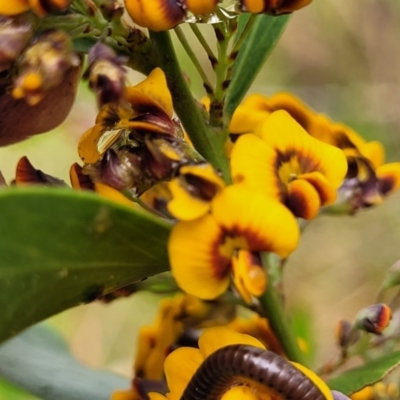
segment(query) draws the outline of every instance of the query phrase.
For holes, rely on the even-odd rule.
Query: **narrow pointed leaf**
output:
[[[130,207],[117,204],[91,192],[79,192],[68,189],[40,188],[20,189],[0,189],[0,306],[2,310],[0,314],[0,341],[7,339],[32,324],[68,308],[91,301],[102,294],[108,293],[117,288],[155,274],[169,270],[166,246],[170,227],[166,222]]]
[[[105,371],[96,371],[81,364],[71,355],[67,346],[63,339],[50,329],[41,324],[31,328],[0,346],[0,376],[44,400],[109,400],[112,392],[116,389],[129,388],[129,380],[113,373]]]
[[[396,351],[371,361],[360,367],[349,370],[337,377],[331,379],[327,382],[330,389],[339,391],[349,396],[365,387],[373,384],[379,381],[396,368],[400,366],[400,351]]]
[[[248,37],[240,48],[238,57],[234,65],[232,80],[228,90],[225,105],[224,116],[228,123],[234,111],[244,97],[264,63],[279,39],[287,24],[290,16],[286,15],[275,17],[264,15],[259,15],[254,23]],[[243,28],[243,23],[249,18],[245,15],[239,24],[240,32]]]

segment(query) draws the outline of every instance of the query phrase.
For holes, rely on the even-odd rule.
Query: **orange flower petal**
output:
[[[174,0],[124,0],[126,9],[129,15],[136,24],[154,31],[162,31],[170,29],[179,24],[183,20],[185,13],[178,1]]]
[[[230,263],[230,253],[226,257],[221,253],[220,246],[223,239],[223,232],[211,215],[206,215],[198,219],[191,221],[182,221],[175,225],[171,232],[168,244],[168,250],[172,272],[179,286],[188,293],[203,299],[212,299],[222,294],[229,287]]]
[[[240,134],[253,132],[257,125],[272,112],[268,104],[268,100],[265,96],[258,94],[252,94],[243,101],[242,104],[237,107],[232,117],[229,128],[230,133],[235,134]]]
[[[321,206],[329,205],[335,202],[337,196],[337,192],[329,183],[325,176],[321,172],[315,171],[317,172],[312,172],[305,174],[300,175],[298,179],[305,180],[311,184],[318,193],[320,198]]]
[[[111,395],[111,396],[110,400],[142,400],[142,398],[135,388],[132,388],[128,390],[122,390],[114,391]],[[164,399],[165,400],[164,396],[159,395]]]
[[[312,184],[305,180],[301,179],[296,179],[290,183],[289,196],[288,194],[287,205],[293,213],[293,214],[297,216],[308,220],[314,218],[318,213],[321,203],[319,195],[315,188]]]
[[[249,335],[240,333],[228,328],[224,327],[213,327],[215,328],[210,328],[204,331],[200,337],[198,343],[200,351],[204,358],[204,359],[219,349],[230,345],[241,344],[253,346],[260,348],[265,349],[264,345],[260,341],[253,337]]]
[[[268,102],[271,112],[280,110],[284,110],[288,112],[306,131],[308,128],[312,123],[316,115],[314,111],[310,108],[302,101],[298,98],[290,93],[284,92],[279,92],[274,95],[270,98]]]
[[[12,16],[20,14],[29,10],[30,8],[29,0],[11,0],[13,1],[6,0],[2,0],[0,3],[0,15]]]
[[[249,304],[251,304],[252,298],[251,296],[261,296],[265,291],[267,284],[266,276],[261,264],[261,260],[259,256],[246,250],[239,250],[233,258],[232,264],[233,278],[235,286],[242,298]]]
[[[381,166],[376,169],[376,174],[379,180],[379,188],[381,193],[386,196],[392,193],[400,188],[400,162],[394,163],[388,163]]]
[[[258,190],[280,201],[285,201],[287,193],[286,186],[284,186],[277,175],[276,162],[277,155],[270,146],[257,136],[252,134],[245,134],[238,139],[233,148],[231,155],[231,171],[234,182],[244,184],[255,190]]]
[[[199,349],[183,347],[181,347],[171,353],[166,359],[164,366],[168,387],[171,393],[167,395],[168,399],[180,399],[188,383],[198,368],[204,360],[204,359]]]
[[[168,397],[164,396],[159,393],[154,392],[150,392],[149,394],[148,392],[148,398],[149,396],[150,400],[168,400],[170,399],[169,395]],[[113,399],[113,398],[110,400],[120,400],[118,399]],[[121,399],[124,400],[126,399]]]
[[[261,13],[264,11],[265,5],[265,1],[263,0],[243,0],[240,2],[240,6],[243,11],[253,13]]]
[[[169,90],[164,72],[159,68],[155,68],[144,81],[135,86],[127,87],[125,90],[125,98],[132,106],[134,110],[139,112],[147,108],[154,108],[166,114],[171,119],[173,115],[173,108],[172,97]],[[153,1],[147,1],[148,5]]]
[[[385,150],[381,142],[376,141],[372,141],[366,143],[359,148],[361,155],[368,159],[372,164],[374,168],[377,168],[383,164],[385,157]]]
[[[185,4],[186,4],[187,9],[191,12],[196,15],[206,15],[212,13],[216,7],[217,6],[218,0],[186,0]]]
[[[98,182],[94,184],[95,190],[96,192],[112,201],[131,207],[135,208],[139,210],[143,209],[138,205],[130,200],[120,192],[117,190],[107,185]]]
[[[221,400],[258,400],[260,399],[259,394],[254,391],[254,389],[250,388],[251,387],[240,385],[242,386],[238,386],[234,387],[226,392],[222,395]]]
[[[348,126],[344,124],[339,123],[335,123],[331,125],[331,136],[328,143],[333,144],[333,145],[342,149],[355,149],[358,151],[367,143],[361,136]]]
[[[304,7],[312,2],[312,0],[285,0],[281,1],[273,0],[243,0],[240,2],[240,6],[243,11],[254,13],[265,13],[273,15],[287,14]]]
[[[84,174],[83,175],[82,168],[79,164],[75,163],[70,167],[70,178],[71,184],[74,189],[79,189],[94,190],[94,185],[89,176]]]
[[[297,223],[295,219],[289,210],[279,202],[264,194],[253,190],[243,185],[233,185],[224,189],[220,195],[212,202],[212,212],[217,222],[229,236],[241,238],[247,246],[248,250],[256,252],[265,251],[275,252],[282,257],[286,257],[296,248],[299,237],[299,231]],[[245,250],[246,247],[239,247]]]
[[[176,218],[183,221],[187,221],[196,219],[207,213],[210,207],[210,202],[195,197],[190,194],[180,183],[179,178],[176,178],[169,182],[168,187],[173,197],[171,201],[168,202],[167,208],[170,213]]]
[[[280,154],[280,159],[295,157],[298,161],[301,173],[317,171],[323,173],[334,188],[338,188],[341,184],[345,176],[347,169],[347,161],[342,151],[332,146],[319,141],[310,136],[286,111],[281,110],[272,113],[262,124],[258,125],[256,133],[276,151]]]
[[[101,156],[100,152],[98,151],[97,144],[99,139],[103,133],[103,128],[99,125],[95,125],[94,127],[87,130],[81,137],[79,141],[78,148],[78,153],[83,162],[89,164],[93,164],[99,160]]]
[[[171,214],[180,220],[190,220],[195,219],[203,215],[209,211],[211,201],[225,185],[224,181],[216,172],[210,164],[199,164],[197,165],[190,165],[181,167],[179,171],[180,176],[169,182],[168,186],[173,198],[168,204],[167,208]]]

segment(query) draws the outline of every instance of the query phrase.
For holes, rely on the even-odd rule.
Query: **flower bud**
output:
[[[155,0],[124,0],[126,9],[129,15],[136,24],[150,29],[154,31],[162,31],[170,29],[182,22],[186,14],[182,3],[177,1]]]
[[[117,103],[123,98],[125,85],[125,79],[126,71],[123,66],[124,59],[120,57],[117,57],[116,53],[110,48],[99,41],[97,44],[90,49],[88,56],[89,63],[88,68],[84,75],[85,78],[89,79],[89,87],[96,93],[99,107],[102,107],[104,104],[113,102]]]
[[[33,106],[28,105],[24,99],[17,100],[10,95],[7,90],[7,85],[0,86],[0,117],[2,122],[0,126],[0,146],[4,146],[19,142],[33,135],[46,132],[60,125],[65,119],[69,113],[74,102],[79,81],[81,68],[77,67],[71,67],[66,73],[62,82],[45,92],[41,102]]]
[[[60,84],[64,80],[68,70],[72,67],[80,66],[80,58],[73,52],[70,38],[65,32],[56,30],[43,33],[31,44],[23,54],[17,65],[19,72],[15,81],[12,93],[13,97],[17,99],[24,98],[27,103],[32,106],[38,104],[44,97],[47,90]]]
[[[140,170],[133,165],[127,157],[124,157],[125,153],[121,153],[121,159],[113,149],[109,149],[105,154],[101,162],[100,170],[101,182],[114,188],[120,190],[127,189],[133,187],[135,180],[135,175],[139,174]]]
[[[359,334],[358,332],[353,330],[352,328],[352,324],[348,321],[344,320],[341,320],[337,322],[335,330],[335,338],[337,343],[341,348],[345,348],[355,343],[359,338]]]
[[[356,327],[361,330],[378,335],[381,335],[382,331],[387,327],[392,317],[392,313],[390,308],[385,304],[382,303],[369,306],[363,309],[357,314],[355,324]]]
[[[299,9],[304,7],[312,2],[312,0],[262,0],[264,1],[256,0],[241,0],[239,7],[241,10],[253,13],[265,13],[271,15],[279,15],[291,13]]]
[[[0,17],[0,72],[1,72],[9,68],[10,66],[19,55],[28,43],[33,34],[32,24],[28,20],[21,18],[12,18]]]
[[[49,14],[53,13],[66,11],[69,6],[72,2],[72,0],[31,0],[29,1],[32,11],[34,11],[38,16],[43,17]]]

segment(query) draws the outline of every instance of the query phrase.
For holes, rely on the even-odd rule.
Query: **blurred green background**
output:
[[[299,96],[316,110],[327,114],[334,120],[345,122],[366,138],[383,141],[387,151],[387,161],[400,160],[400,3],[392,0],[315,0],[311,5],[294,14],[282,38],[254,84],[252,91],[270,95],[278,91],[290,91]],[[298,248],[285,268],[285,289],[288,311],[303,311],[310,317],[316,349],[315,366],[319,365],[337,354],[333,334],[335,322],[342,318],[352,319],[359,309],[374,302],[376,293],[387,268],[400,258],[400,194],[392,196],[378,207],[364,211],[352,217],[323,216],[312,222],[305,232]],[[158,297],[148,294],[139,294],[127,299],[118,300],[109,305],[93,304],[67,311],[51,319],[50,323],[60,330],[69,341],[75,355],[90,366],[110,369],[125,375],[130,375],[138,327],[152,320]],[[67,121],[53,132],[37,136],[19,144],[0,149],[0,168],[8,181],[12,179],[17,161],[25,154],[36,167],[68,181],[68,169],[72,163],[79,160],[76,150],[77,142],[81,134],[95,122],[96,110],[94,96],[87,90],[85,82],[80,88],[78,99]],[[177,42],[177,48],[183,68],[190,78],[193,91],[199,99],[204,95],[201,84],[190,62]],[[210,71],[207,59],[187,28],[184,27],[197,54],[201,55],[204,68]],[[203,29],[212,44],[213,36],[210,27],[204,25]],[[131,83],[137,83],[141,76],[132,74]],[[3,396],[0,390],[0,399],[10,399],[10,394]],[[29,397],[14,395],[16,399]]]

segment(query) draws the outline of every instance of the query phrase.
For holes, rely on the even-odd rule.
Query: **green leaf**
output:
[[[400,365],[400,351],[397,351],[375,359],[360,367],[349,370],[337,377],[330,379],[327,383],[331,390],[337,390],[349,396],[365,387],[373,384],[379,381]]]
[[[117,288],[155,274],[168,270],[167,241],[170,228],[169,224],[144,212],[112,202],[94,193],[67,189],[43,188],[12,188],[0,190],[0,306],[2,310],[0,314],[0,341],[4,340],[25,328],[43,319],[68,308],[91,301],[100,295],[111,292]]]
[[[24,390],[8,382],[3,379],[0,379],[0,399],[3,400],[10,400],[8,399],[17,400],[40,400],[38,397],[31,395]]]
[[[111,392],[117,389],[124,389],[130,386],[129,380],[109,372],[93,370],[81,364],[71,355],[65,342],[59,335],[43,325],[39,325],[29,329],[0,346],[0,376],[33,394],[45,400],[109,400]]]
[[[264,15],[259,15],[253,25],[250,33],[240,49],[238,57],[234,65],[232,80],[228,89],[225,105],[224,116],[228,122],[236,108],[241,102],[264,63],[282,34],[290,17],[286,15],[275,17]],[[243,24],[245,20],[239,21],[239,28],[243,30]]]

